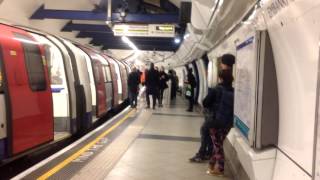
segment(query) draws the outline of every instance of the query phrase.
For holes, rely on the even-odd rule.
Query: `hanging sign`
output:
[[[116,24],[115,26],[114,24],[113,31],[115,36],[125,36],[148,37],[174,37],[175,35],[175,27],[174,25],[162,24],[152,24],[142,25],[124,24]]]

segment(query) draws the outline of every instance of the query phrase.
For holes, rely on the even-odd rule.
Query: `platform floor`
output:
[[[162,108],[156,108],[156,110],[149,109],[145,109],[144,99],[141,100],[137,110],[128,110],[129,121],[121,130],[117,130],[114,140],[109,137],[104,138],[107,142],[98,144],[96,148],[101,148],[93,156],[90,151],[83,151],[81,155],[70,162],[57,172],[51,173],[50,172],[62,164],[56,164],[49,167],[42,167],[42,172],[33,172],[22,179],[33,179],[40,176],[40,179],[73,179],[77,180],[86,179],[95,180],[93,179],[116,180],[159,180],[226,180],[231,179],[228,173],[228,168],[226,168],[226,177],[217,177],[206,175],[208,163],[190,163],[188,159],[193,156],[199,147],[200,137],[199,131],[203,118],[201,114],[197,112],[186,112],[187,102],[179,97],[173,104],[167,104]],[[63,159],[68,159],[73,156],[72,153],[65,153],[70,155]],[[49,173],[48,177],[41,174]]]
[[[130,147],[111,171],[105,179],[106,180],[123,180],[127,179],[138,180],[206,180],[231,179],[226,177],[222,178],[213,177],[206,174],[207,167],[208,163],[203,163],[199,164],[195,163],[191,163],[187,160],[193,156],[199,146],[200,137],[199,136],[199,131],[203,118],[200,114],[196,112],[192,113],[186,112],[186,102],[180,98],[176,100],[176,105],[167,105],[163,108],[159,108],[155,110],[148,110],[153,112],[152,113],[144,128]]]

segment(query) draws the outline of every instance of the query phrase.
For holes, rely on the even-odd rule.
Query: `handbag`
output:
[[[190,85],[188,85],[186,90],[185,95],[188,99],[189,98],[193,95],[192,94]]]

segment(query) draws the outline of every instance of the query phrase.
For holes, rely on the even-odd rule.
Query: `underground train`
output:
[[[86,132],[97,120],[105,115],[111,110],[117,108],[127,100],[127,78],[130,68],[128,65],[90,47],[84,46],[68,40],[35,30],[30,29],[23,27],[16,27],[5,24],[0,24],[0,141],[0,161],[7,160],[29,152],[50,143],[67,138],[79,133]]]

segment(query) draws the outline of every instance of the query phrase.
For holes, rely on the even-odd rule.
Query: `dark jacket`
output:
[[[159,82],[160,80],[159,76],[159,72],[154,69],[151,69],[147,71],[145,77],[145,82],[147,93],[154,94],[156,94],[158,90],[159,86]]]
[[[187,78],[189,86],[190,84],[191,86],[191,92],[193,98],[194,95],[194,89],[196,86],[196,81],[194,75],[192,73],[188,73]]]
[[[196,86],[196,81],[194,75],[191,73],[190,72],[187,76],[188,80],[188,82],[191,86],[193,88],[197,87]]]
[[[131,72],[128,77],[128,85],[129,91],[133,93],[137,93],[138,91],[139,86],[140,82],[140,76],[139,72]]]
[[[159,88],[162,89],[166,89],[168,87],[167,82],[169,78],[169,77],[164,71],[160,71],[159,74],[160,79],[159,82]]]
[[[229,85],[220,84],[215,87],[216,88],[210,89],[207,95],[204,99],[202,103],[204,108],[206,108],[208,112],[212,115],[212,119],[208,120],[211,127],[220,128],[229,128],[232,126],[233,118],[233,101],[234,91],[233,87]],[[232,98],[228,98],[227,95],[232,96]],[[223,94],[225,94],[223,100]]]

